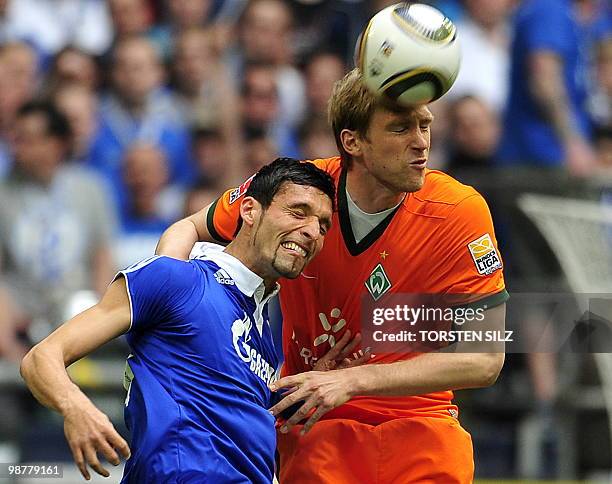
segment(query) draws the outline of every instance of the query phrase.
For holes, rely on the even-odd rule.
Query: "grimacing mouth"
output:
[[[285,241],[280,243],[280,245],[285,248],[290,250],[294,250],[295,251],[303,257],[306,258],[310,255],[311,251],[309,250],[301,244],[298,243],[294,241]]]

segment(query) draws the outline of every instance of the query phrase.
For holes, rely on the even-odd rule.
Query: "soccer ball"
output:
[[[359,39],[356,48],[356,63],[369,90],[377,95],[382,95],[402,105],[426,104],[439,98],[450,89],[456,78],[459,70],[461,55],[454,24],[437,9],[424,4],[398,3],[382,10],[372,17]]]

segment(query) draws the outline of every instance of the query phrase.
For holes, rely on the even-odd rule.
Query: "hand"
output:
[[[354,349],[358,346],[361,341],[361,334],[357,333],[351,341],[351,333],[348,329],[342,337],[324,356],[317,360],[313,368],[316,371],[327,371],[337,369],[349,368],[362,365],[372,358],[371,350],[368,347],[361,356],[353,360],[348,357]]]
[[[591,175],[594,169],[597,165],[597,160],[593,148],[589,145],[587,141],[580,137],[573,137],[567,141],[565,145],[566,155],[566,164],[570,174],[579,177],[585,177]]]
[[[64,432],[78,468],[86,480],[91,479],[87,468],[87,464],[99,474],[107,478],[111,474],[103,467],[98,459],[97,452],[101,452],[108,462],[116,466],[120,464],[120,460],[116,450],[118,450],[127,460],[130,456],[130,450],[128,444],[117,432],[107,416],[95,407],[90,401],[86,400],[74,405],[64,413]]]
[[[353,396],[352,391],[355,387],[352,379],[347,376],[355,370],[318,371],[312,371],[282,378],[269,386],[272,391],[276,391],[282,388],[289,388],[289,393],[278,403],[269,410],[275,417],[289,407],[299,401],[304,401],[303,405],[284,423],[280,430],[282,433],[286,433],[295,425],[307,417],[310,412],[315,409],[306,422],[300,435],[307,433],[316,422],[327,412],[345,403]]]

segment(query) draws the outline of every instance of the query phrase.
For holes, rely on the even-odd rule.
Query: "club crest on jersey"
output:
[[[229,204],[233,204],[236,201],[243,195],[245,194],[250,184],[250,183],[255,175],[254,175],[250,177],[249,177],[245,182],[231,191],[229,195]]]
[[[489,275],[497,270],[502,268],[502,262],[489,234],[487,233],[468,244],[468,248],[479,274],[484,275]]]
[[[392,284],[387,275],[381,263],[379,263],[372,271],[365,282],[366,287],[373,298],[376,301],[382,297],[392,286]]]

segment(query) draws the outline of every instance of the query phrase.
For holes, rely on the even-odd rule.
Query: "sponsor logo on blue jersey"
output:
[[[249,343],[251,339],[250,333],[253,325],[245,311],[242,319],[238,319],[233,322],[231,328],[233,345],[236,352],[240,359],[245,362],[253,373],[267,384],[269,384],[276,380],[276,375],[275,368],[268,362],[264,359],[256,348],[252,347]]]

